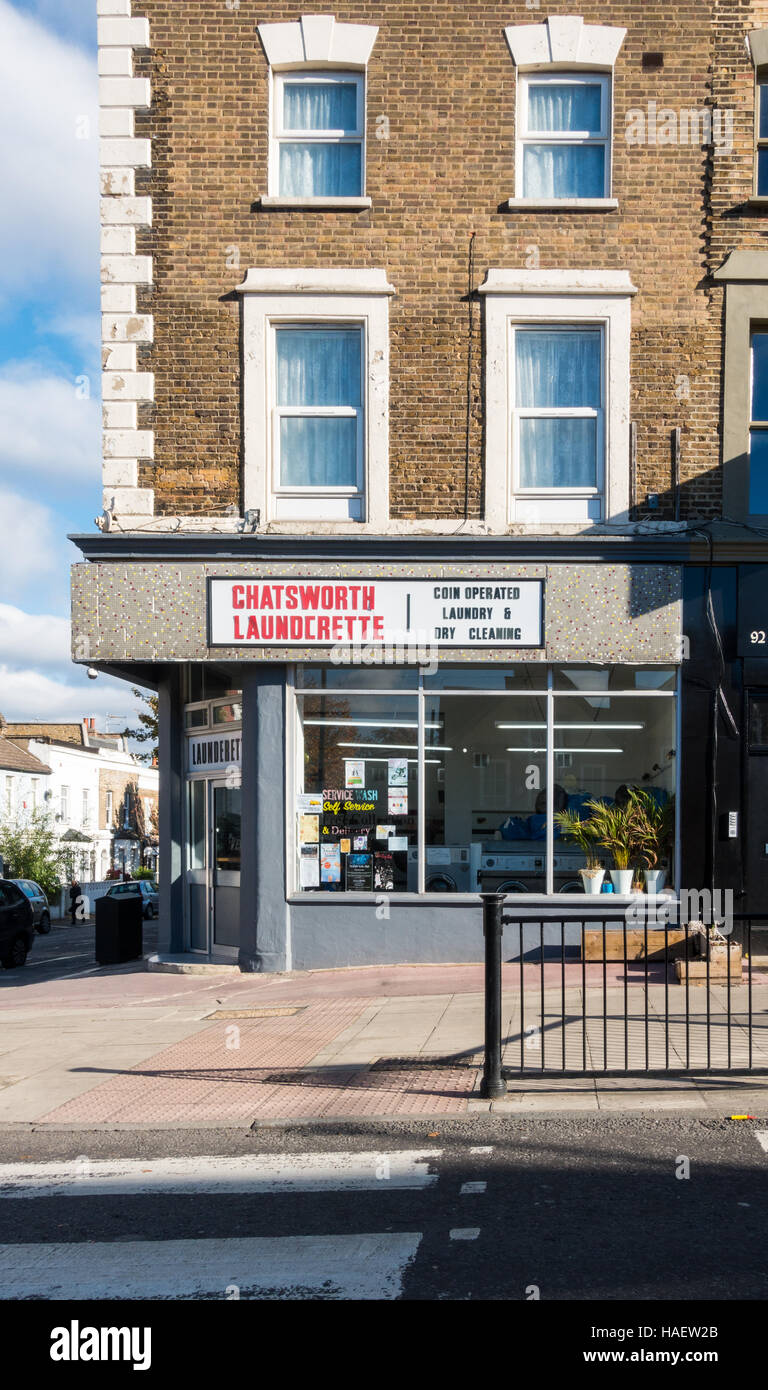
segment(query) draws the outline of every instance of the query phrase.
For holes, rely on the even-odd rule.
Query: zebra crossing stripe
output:
[[[86,1155],[74,1160],[0,1165],[0,1198],[74,1197],[106,1195],[185,1194],[268,1193],[403,1190],[423,1189],[437,1182],[437,1173],[428,1171],[443,1150],[424,1151],[311,1153],[270,1155],[179,1157],[156,1159],[89,1159]]]
[[[415,1257],[423,1234],[418,1232],[372,1234],[88,1243],[0,1245],[0,1285],[7,1300],[94,1300],[264,1299],[393,1300],[400,1295],[406,1270]]]

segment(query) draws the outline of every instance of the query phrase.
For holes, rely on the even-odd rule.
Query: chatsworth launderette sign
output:
[[[389,645],[418,642],[447,647],[492,647],[537,648],[543,645],[544,580],[540,579],[402,580],[370,580],[272,577],[260,579],[209,578],[209,641],[211,646],[290,646]]]

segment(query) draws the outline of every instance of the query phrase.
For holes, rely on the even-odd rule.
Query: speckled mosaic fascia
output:
[[[543,578],[545,582],[545,648],[442,649],[442,660],[488,664],[531,661],[582,662],[605,664],[677,664],[681,657],[682,581],[680,566],[644,564],[501,564],[473,565],[319,563],[308,573],[306,564],[231,562],[209,563],[82,563],[72,567],[73,657],[80,662],[319,661],[330,659],[331,648],[283,646],[211,649],[207,644],[207,579],[214,576],[247,579],[290,577],[504,581]]]

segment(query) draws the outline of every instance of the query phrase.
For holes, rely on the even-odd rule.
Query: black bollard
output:
[[[484,1099],[495,1099],[506,1095],[507,1089],[502,1074],[501,1062],[502,994],[501,947],[503,928],[503,895],[498,893],[483,893],[483,929],[485,941],[485,1059],[480,1094]]]

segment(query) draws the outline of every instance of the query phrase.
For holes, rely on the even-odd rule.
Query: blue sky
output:
[[[0,232],[0,581],[0,712],[10,719],[77,719],[94,714],[101,724],[108,713],[131,721],[136,704],[128,685],[102,677],[93,682],[69,660],[69,564],[81,557],[65,537],[72,532],[94,532],[94,518],[101,512],[98,143],[95,0],[0,0],[0,119],[3,131],[4,196]]]

